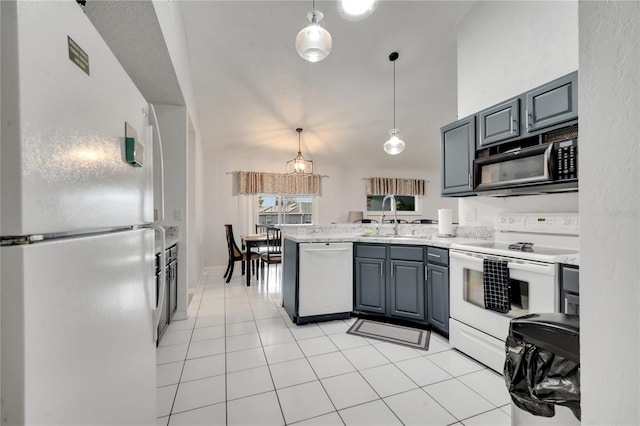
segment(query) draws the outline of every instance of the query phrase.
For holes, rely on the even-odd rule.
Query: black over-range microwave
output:
[[[578,184],[577,137],[523,148],[518,148],[505,152],[488,156],[474,160],[474,191],[482,192],[487,190],[486,195],[521,195],[548,192],[569,191],[576,191]]]

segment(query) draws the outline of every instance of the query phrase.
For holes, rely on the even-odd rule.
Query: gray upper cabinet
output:
[[[525,123],[526,132],[529,133],[558,124],[578,118],[578,76],[577,71],[525,93],[524,97],[526,106],[525,117]]]
[[[520,136],[520,98],[515,98],[487,109],[478,113],[479,136],[477,143],[477,150],[482,149],[492,144],[516,137]]]
[[[442,185],[441,192],[442,196],[461,196],[474,195],[472,185],[473,178],[472,174],[476,143],[476,125],[475,116],[471,116],[448,125],[441,128],[441,179]]]

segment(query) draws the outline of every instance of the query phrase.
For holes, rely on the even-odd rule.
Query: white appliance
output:
[[[156,415],[155,336],[154,230],[144,227],[153,221],[152,154],[147,103],[75,1],[34,2],[9,0],[0,2],[2,56],[1,89],[1,270],[1,372],[2,424],[94,424],[113,425],[154,424]]]
[[[577,254],[579,247],[579,223],[577,214],[515,214],[500,216],[495,224],[495,242],[482,242],[475,244],[452,244],[450,252],[450,329],[449,343],[454,347],[502,374],[505,357],[505,339],[509,332],[509,323],[512,318],[532,313],[559,312],[558,259],[566,255]],[[485,258],[507,261],[510,287],[510,311],[504,314],[484,308],[483,264]],[[524,250],[508,249],[511,244],[520,242],[531,243],[522,246]]]
[[[319,317],[335,314],[335,318],[348,317],[353,308],[353,243],[300,243],[299,248],[299,289],[298,324],[305,322],[305,318],[319,320]]]

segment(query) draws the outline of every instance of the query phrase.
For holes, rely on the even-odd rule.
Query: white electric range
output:
[[[558,260],[570,255],[577,255],[579,251],[579,221],[577,213],[520,213],[499,216],[495,224],[495,241],[452,245],[450,251],[450,344],[454,347],[502,374],[505,357],[504,341],[508,334],[510,319],[531,313],[559,312],[560,302],[558,279]],[[484,295],[483,265],[486,258],[506,261],[509,275],[509,299],[510,308],[507,314],[484,308]]]

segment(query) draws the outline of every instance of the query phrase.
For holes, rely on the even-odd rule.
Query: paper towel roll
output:
[[[438,210],[438,227],[440,235],[453,235],[452,222],[452,210],[443,208]]]

